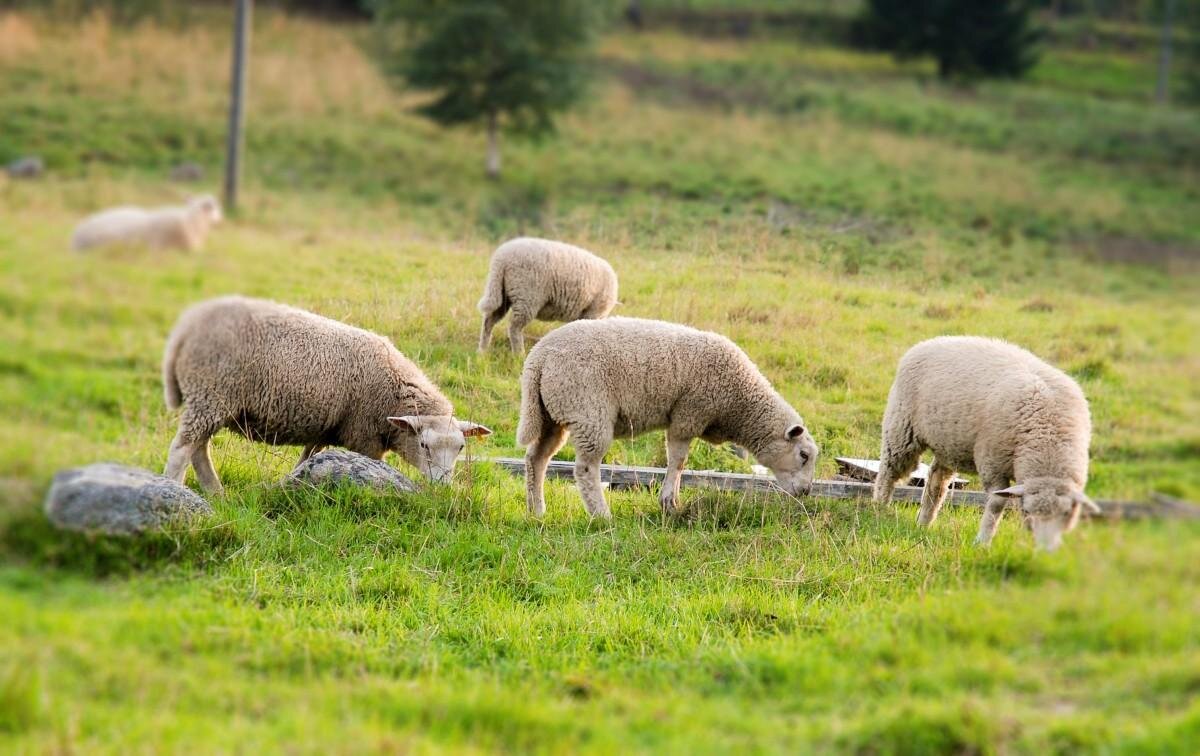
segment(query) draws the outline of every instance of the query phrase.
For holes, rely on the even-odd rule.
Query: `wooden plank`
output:
[[[835,461],[838,465],[838,473],[853,479],[869,483],[873,483],[879,473],[880,461],[876,460],[841,457],[836,457]],[[928,464],[921,462],[908,480],[909,485],[921,487],[925,485],[931,472],[931,468]],[[956,475],[951,478],[950,489],[964,489],[969,481]]]
[[[1200,506],[1176,500],[1157,499],[1154,503],[1098,500],[1103,518],[1135,520],[1153,518],[1200,520]],[[722,490],[771,492],[786,496],[769,476],[725,472],[684,470],[681,486],[713,488]],[[614,489],[653,488],[660,486],[665,474],[665,468],[601,464],[601,480]],[[813,482],[811,498],[870,499],[873,487],[870,483],[848,480],[818,480]],[[981,507],[986,503],[987,494],[981,491],[951,490],[945,502],[949,505]],[[548,478],[574,479],[574,462],[562,460],[551,460],[547,473]],[[485,458],[476,461],[495,464],[515,474],[524,475],[524,460],[516,458]],[[894,500],[919,501],[924,488],[912,486],[896,486]]]

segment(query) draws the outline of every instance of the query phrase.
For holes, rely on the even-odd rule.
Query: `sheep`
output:
[[[544,480],[549,461],[570,433],[575,443],[575,479],[585,507],[592,517],[611,517],[600,486],[599,464],[615,436],[633,437],[652,430],[666,429],[667,472],[659,495],[664,513],[678,511],[680,479],[692,439],[699,437],[714,444],[729,440],[743,446],[774,472],[779,487],[792,496],[809,493],[819,450],[798,413],[780,396],[741,349],[721,335],[661,321],[618,317],[574,322],[553,331],[533,347],[525,362],[521,379],[521,408],[516,440],[528,449],[525,459],[528,512],[537,517],[545,514]]]
[[[177,433],[169,449],[165,475],[182,483],[190,462],[203,489],[218,494],[223,489],[209,457],[209,439],[223,427],[254,440],[276,445],[304,445],[301,463],[327,446],[338,445],[376,460],[393,450],[435,482],[447,482],[467,437],[490,435],[490,428],[454,418],[452,404],[424,374],[383,336],[275,302],[234,296],[206,300],[184,311],[168,338],[163,359],[164,396],[168,409],[183,408]]]
[[[901,359],[887,401],[883,423],[880,471],[874,489],[874,501],[888,503],[898,480],[906,479],[926,448],[935,454],[918,513],[918,524],[928,527],[936,518],[946,496],[949,483],[956,471],[977,471],[988,494],[976,542],[986,547],[994,536],[1008,500],[1018,499],[1039,547],[1051,552],[1061,545],[1062,535],[1074,528],[1083,509],[1096,514],[1101,510],[1085,494],[1091,426],[1087,401],[1075,380],[1014,344],[989,338],[947,336],[927,340],[912,347]]]
[[[151,209],[129,206],[117,207],[94,214],[83,220],[74,231],[71,242],[72,249],[78,251],[101,246],[124,243],[143,244],[155,250],[178,248],[194,252],[202,247],[211,227],[223,219],[218,201],[211,194],[192,198],[185,206],[173,206]]]
[[[561,242],[525,237],[511,240],[499,246],[493,254],[483,296],[477,305],[483,317],[479,345],[479,352],[488,350],[494,325],[511,311],[508,332],[511,351],[518,354],[524,352],[523,329],[534,319],[568,322],[581,319],[599,319],[608,315],[617,302],[617,276],[609,263],[589,251]]]

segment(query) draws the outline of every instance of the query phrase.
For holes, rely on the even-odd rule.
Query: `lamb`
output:
[[[467,437],[488,435],[492,432],[484,426],[454,418],[452,404],[421,371],[384,337],[306,311],[263,300],[230,295],[196,304],[182,314],[167,341],[163,363],[164,398],[169,409],[183,408],[177,433],[170,447],[164,475],[182,483],[190,462],[203,489],[220,494],[222,487],[209,456],[209,439],[221,428],[233,430],[252,440],[278,445],[304,445],[301,462],[327,446],[338,445],[376,460],[393,450],[434,482],[448,481]]]
[[[488,350],[494,325],[511,311],[508,332],[511,350],[519,354],[524,351],[523,329],[534,319],[569,322],[581,319],[599,319],[608,315],[617,302],[617,276],[608,262],[586,250],[565,243],[535,238],[517,238],[500,245],[492,255],[489,274],[478,308],[483,316],[479,345],[479,352]]]
[[[659,497],[664,513],[677,511],[680,479],[692,439],[699,437],[714,444],[729,440],[743,446],[774,472],[779,486],[791,496],[809,493],[819,450],[798,413],[778,394],[741,349],[721,335],[661,321],[617,317],[568,324],[548,334],[528,353],[521,379],[521,411],[516,440],[527,448],[525,461],[528,510],[534,516],[545,514],[544,481],[549,461],[571,433],[576,448],[575,479],[585,507],[592,517],[611,517],[600,486],[599,464],[615,436],[633,437],[652,430],[666,429],[667,473]]]
[[[71,247],[77,251],[114,244],[143,244],[155,250],[178,248],[194,252],[202,247],[211,227],[223,219],[218,201],[211,194],[192,198],[185,206],[174,206],[151,209],[129,206],[117,207],[97,213],[83,220],[76,228],[72,236]]]
[[[1091,426],[1087,401],[1075,380],[1025,350],[1003,341],[977,337],[939,337],[916,344],[901,358],[884,415],[880,471],[874,490],[876,502],[889,502],[897,481],[907,478],[927,448],[935,455],[918,514],[918,523],[927,527],[936,519],[955,471],[977,471],[989,495],[976,540],[981,546],[991,543],[1008,500],[1018,498],[1039,547],[1051,552],[1061,545],[1062,535],[1075,527],[1082,510],[1098,514],[1099,508],[1085,494]]]

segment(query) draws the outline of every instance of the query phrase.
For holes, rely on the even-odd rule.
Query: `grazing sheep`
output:
[[[917,520],[928,527],[938,514],[955,471],[977,471],[989,495],[976,541],[985,546],[992,540],[1008,499],[1018,497],[1039,547],[1052,551],[1061,545],[1062,534],[1074,528],[1082,509],[1098,514],[1099,509],[1083,492],[1087,477],[1090,420],[1087,402],[1080,388],[1070,377],[1023,349],[999,340],[974,337],[941,337],[918,343],[902,357],[889,396],[883,423],[881,465],[873,496],[877,502],[889,502],[897,480],[905,480],[927,448],[935,453]]]
[[[550,459],[571,433],[576,448],[575,478],[587,512],[596,518],[611,516],[600,486],[599,464],[615,436],[631,437],[656,429],[666,429],[667,469],[659,500],[666,513],[677,509],[680,479],[693,437],[716,443],[729,440],[743,446],[774,472],[781,489],[794,496],[810,491],[818,449],[798,413],[777,393],[742,350],[724,336],[666,322],[618,317],[567,324],[546,336],[528,353],[521,380],[522,403],[517,441],[527,447],[526,464],[527,505],[532,515],[544,514],[544,477]]]
[[[173,206],[150,209],[128,206],[109,209],[88,217],[77,226],[73,234],[71,245],[75,251],[113,244],[143,244],[155,250],[177,248],[193,251],[201,248],[211,227],[222,220],[222,213],[218,202],[212,195],[204,195],[191,200],[184,206]]]
[[[422,372],[382,336],[275,302],[231,296],[202,302],[184,311],[166,343],[163,366],[165,401],[170,410],[184,405],[177,434],[171,445],[164,475],[181,482],[190,461],[203,488],[218,493],[222,487],[208,454],[209,439],[222,428],[233,430],[251,439],[277,445],[305,445],[301,462],[327,446],[338,445],[377,460],[392,449],[434,481],[448,481],[466,437],[491,434],[486,427],[454,418],[452,404]]]
[[[586,250],[564,243],[534,238],[517,238],[504,243],[492,254],[489,275],[478,307],[483,317],[478,351],[486,351],[489,346],[493,327],[511,310],[508,332],[511,350],[516,354],[524,351],[523,329],[534,319],[567,322],[582,319],[599,319],[608,315],[617,302],[617,277],[608,262]]]

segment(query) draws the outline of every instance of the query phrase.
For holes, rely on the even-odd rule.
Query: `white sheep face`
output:
[[[761,463],[771,469],[780,488],[791,496],[807,495],[811,490],[819,450],[814,440],[802,425],[794,424],[785,431],[780,438],[772,442],[756,456]]]
[[[1020,509],[1039,549],[1052,553],[1062,545],[1062,536],[1076,526],[1084,509],[1092,513],[1099,513],[1101,509],[1084,494],[1070,484],[1056,479],[1034,479],[994,493],[1009,498],[1020,498]]]
[[[189,203],[191,207],[199,209],[210,223],[214,224],[223,220],[223,216],[220,205],[217,199],[211,195],[203,195],[194,199]]]
[[[447,483],[451,480],[457,460],[466,445],[466,438],[473,436],[485,436],[491,434],[491,430],[481,425],[447,416],[404,416],[387,418],[389,422],[402,431],[393,448],[411,464],[415,466],[429,479],[438,483]]]

